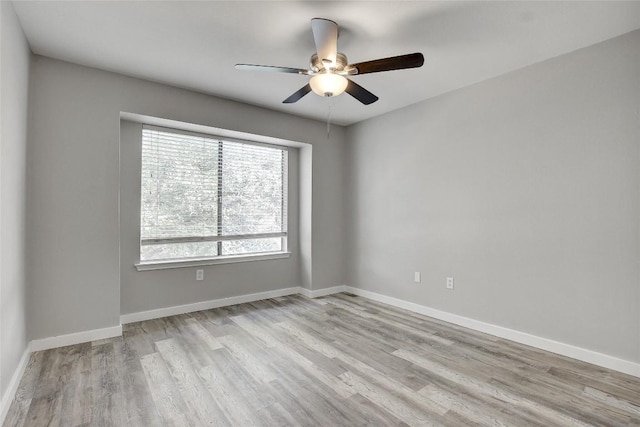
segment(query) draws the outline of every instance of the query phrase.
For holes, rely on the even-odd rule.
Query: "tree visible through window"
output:
[[[141,200],[141,234],[140,257],[141,261],[207,258],[230,255],[278,252],[286,249],[287,224],[286,219],[288,153],[286,148],[220,139],[210,136],[193,134],[144,126],[142,138]]]

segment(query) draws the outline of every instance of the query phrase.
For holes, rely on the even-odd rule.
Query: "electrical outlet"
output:
[[[421,273],[419,272],[414,272],[414,282],[416,283],[420,283],[421,281]]]
[[[447,277],[446,282],[446,288],[449,289],[454,289],[454,278],[452,277]]]
[[[196,280],[200,281],[203,280],[204,273],[203,269],[197,269],[196,272]]]

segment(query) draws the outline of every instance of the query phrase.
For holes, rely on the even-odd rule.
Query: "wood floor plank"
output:
[[[70,381],[70,372],[72,369],[72,364],[73,356],[82,352],[88,346],[84,343],[83,345],[63,347],[45,351],[43,356],[41,369],[36,384],[33,389],[33,397],[26,416],[27,420],[24,425],[58,425],[61,421],[61,411],[63,403],[63,395]]]
[[[231,424],[203,384],[191,365],[186,351],[179,346],[174,339],[168,339],[157,342],[156,345],[162,358],[165,362],[191,415],[196,420],[195,425],[204,425],[225,426]]]
[[[589,425],[581,421],[551,407],[543,406],[532,400],[491,384],[482,382],[460,374],[425,358],[419,358],[407,351],[401,349],[393,353],[435,373],[457,383],[457,384],[478,394],[485,394],[508,404],[532,409],[542,417],[547,418],[552,425],[583,426]]]
[[[282,359],[274,363],[274,368],[278,374],[278,382],[292,394],[296,396],[299,402],[304,403],[307,410],[313,415],[314,419],[319,420],[321,424],[350,426],[355,425],[375,425],[379,424],[378,418],[367,413],[357,411],[351,400],[342,398],[331,385],[320,382],[306,380],[308,376],[304,370],[286,363]]]
[[[621,409],[621,412],[630,413],[634,417],[640,417],[640,407],[633,403],[627,401],[623,398],[620,398],[613,395],[588,386],[584,390],[584,395],[595,399],[610,407]]]
[[[304,400],[304,396],[297,393],[282,385],[281,380],[275,380],[270,383],[272,392],[277,400],[278,407],[281,407],[286,414],[291,418],[295,420],[296,424],[291,425],[307,426],[311,427],[320,425],[324,419],[321,414],[317,414]]]
[[[31,398],[16,400],[14,400],[8,412],[3,425],[14,427],[21,427],[27,424],[28,419],[27,415],[32,402]],[[35,425],[33,422],[31,425]]]
[[[215,336],[214,336],[206,329],[196,320],[191,318],[192,319],[187,319],[187,328],[195,339],[200,342],[201,346],[205,347],[206,350],[210,351],[219,349],[224,347]]]
[[[385,410],[409,425],[430,426],[437,426],[441,425],[437,418],[425,411],[421,411],[409,404],[402,398],[374,383],[369,381],[358,375],[348,371],[341,375],[341,379],[356,392],[369,400],[376,405]]]
[[[370,425],[383,426],[393,426],[404,427],[409,425],[396,417],[392,414],[361,395],[358,392],[351,397],[349,399],[354,406],[358,408],[359,412],[368,414],[371,417],[375,417],[378,421],[370,424]]]
[[[127,425],[126,411],[124,402],[125,398],[122,392],[122,387],[121,378],[119,374],[120,367],[115,362],[114,348],[113,343],[106,343],[92,347],[91,363],[92,417],[92,424],[99,426],[112,426]]]
[[[71,425],[75,426],[89,423],[92,419],[93,403],[93,389],[91,363],[92,365],[92,346],[84,346],[81,353],[71,355],[69,361],[71,369],[70,377],[65,387],[62,389],[61,414],[60,418],[71,420]]]
[[[518,426],[535,427],[564,426],[640,426],[640,379],[475,331],[349,294],[338,294],[315,299],[294,295],[124,325],[122,337],[32,353],[3,427],[62,426],[66,427],[113,426],[287,426]]]
[[[270,368],[269,370],[267,357],[264,352],[260,352],[256,346],[252,346],[250,342],[244,336],[225,336],[220,338],[221,342],[230,353],[253,377],[257,381],[264,383],[268,383],[276,378]]]
[[[250,426],[259,424],[260,420],[237,390],[235,386],[230,382],[216,369],[212,367],[205,367],[199,371],[199,375],[204,381],[205,386],[220,408],[226,419],[233,425],[243,425]]]
[[[300,425],[300,423],[287,411],[284,408],[279,402],[275,402],[268,407],[263,409],[259,413],[262,421],[260,425],[267,426],[281,427],[290,426]]]
[[[162,425],[179,427],[194,426],[195,424],[188,419],[188,414],[186,405],[179,390],[166,365],[162,357],[159,353],[152,353],[143,356],[141,359],[141,365],[150,387],[151,396],[155,403],[158,412],[162,420]]]
[[[116,359],[116,363],[122,367],[121,372],[122,389],[123,393],[126,397],[125,402],[125,407],[128,425],[137,426],[144,426],[161,425],[161,420],[152,397],[150,388],[142,367],[141,360],[136,351],[134,346],[127,340],[118,340],[114,344]]]
[[[33,396],[35,387],[43,366],[43,359],[46,352],[42,351],[38,351],[31,354],[26,368],[17,390],[15,399],[18,401],[25,400],[30,400]]]

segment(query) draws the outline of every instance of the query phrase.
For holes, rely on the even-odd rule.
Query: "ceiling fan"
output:
[[[334,21],[320,18],[311,19],[311,25],[317,52],[312,55],[310,61],[310,69],[248,64],[236,64],[235,68],[241,70],[267,71],[307,75],[311,77],[307,84],[283,101],[283,103],[295,103],[311,91],[321,96],[329,97],[341,95],[345,91],[363,104],[368,105],[380,99],[375,95],[346,77],[378,72],[421,67],[425,61],[421,52],[374,60],[349,65],[346,55],[337,51],[338,26]]]

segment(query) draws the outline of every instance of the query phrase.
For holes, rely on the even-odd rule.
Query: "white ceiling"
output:
[[[632,31],[640,27],[640,2],[511,2],[343,1],[338,2],[318,1],[210,1],[206,2],[172,1],[153,2],[140,1],[73,2],[69,1],[17,1],[15,8],[34,53],[207,93],[301,116],[326,120],[329,109],[329,100],[310,93],[296,104],[282,104],[282,100],[306,84],[308,77],[300,75],[238,71],[233,68],[237,62],[307,68],[314,46],[309,20],[314,17],[330,18],[340,25],[339,50],[347,55],[351,63],[415,52],[424,53],[425,65],[421,68],[352,77],[355,81],[380,97],[378,102],[365,107],[347,94],[331,99],[331,121],[340,124],[350,124]]]

